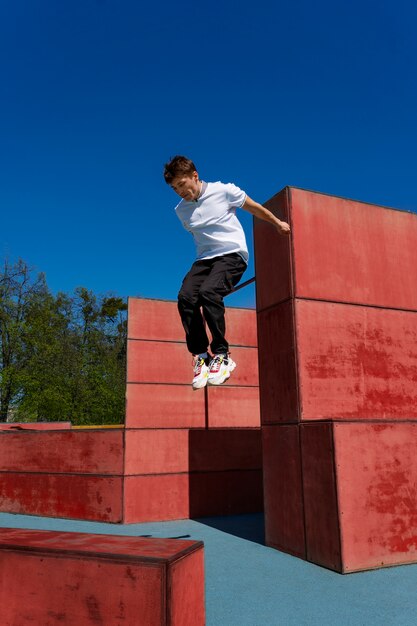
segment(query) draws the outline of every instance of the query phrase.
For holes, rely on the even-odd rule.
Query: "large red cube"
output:
[[[12,626],[23,626],[27,624],[65,624],[69,626],[86,626],[94,624],[152,626],[203,626],[205,622],[204,589],[204,555],[202,542],[197,541],[133,537],[11,529],[0,529],[0,569],[2,573],[0,595],[2,623]]]
[[[417,419],[417,312],[295,298],[258,313],[261,413],[262,422],[266,424],[335,418],[367,420],[372,419]]]
[[[417,311],[417,291],[415,287],[415,269],[417,265],[417,214],[411,213],[291,187],[286,187],[266,203],[267,207],[280,218],[289,222],[292,228],[291,238],[281,237],[271,225],[260,220],[255,220],[255,246],[257,301],[257,310],[263,310],[291,297],[305,298],[411,310]]]
[[[417,473],[417,422],[380,422],[364,423],[332,420],[327,422],[264,426],[263,430],[266,531],[266,544],[343,573],[417,561],[417,500],[416,495]]]

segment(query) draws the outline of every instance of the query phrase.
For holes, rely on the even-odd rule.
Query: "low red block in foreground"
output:
[[[0,570],[2,574],[0,589],[1,623],[8,626],[23,626],[27,624],[42,626],[62,625],[67,626],[82,626],[102,624],[109,626],[162,626],[203,626],[205,622],[204,591],[204,556],[203,543],[199,541],[164,539],[9,529],[0,529]]]

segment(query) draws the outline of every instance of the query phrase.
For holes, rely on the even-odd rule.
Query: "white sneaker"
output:
[[[236,363],[231,359],[230,355],[226,354],[216,354],[210,363],[207,383],[210,385],[219,385],[225,382],[229,378],[231,373],[236,367]]]
[[[194,359],[194,377],[192,382],[192,386],[194,390],[200,389],[205,387],[207,383],[209,371],[209,367],[207,365],[203,357],[196,356]]]

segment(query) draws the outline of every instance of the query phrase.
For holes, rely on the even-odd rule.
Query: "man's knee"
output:
[[[179,292],[177,297],[178,301],[178,307],[181,309],[187,308],[189,305],[194,306],[197,302],[197,296],[193,296],[192,292],[189,291],[183,287],[182,287]]]
[[[212,302],[221,303],[223,300],[223,296],[211,287],[203,287],[199,292],[199,298],[200,302]]]

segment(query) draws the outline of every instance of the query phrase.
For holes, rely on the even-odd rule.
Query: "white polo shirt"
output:
[[[197,253],[197,260],[207,259],[235,252],[241,255],[247,264],[249,256],[244,231],[236,215],[236,208],[242,207],[246,198],[245,192],[232,183],[225,184],[221,182],[207,183],[203,182],[201,194],[195,202],[182,199],[175,209],[177,215],[186,230],[192,234],[196,245]]]

